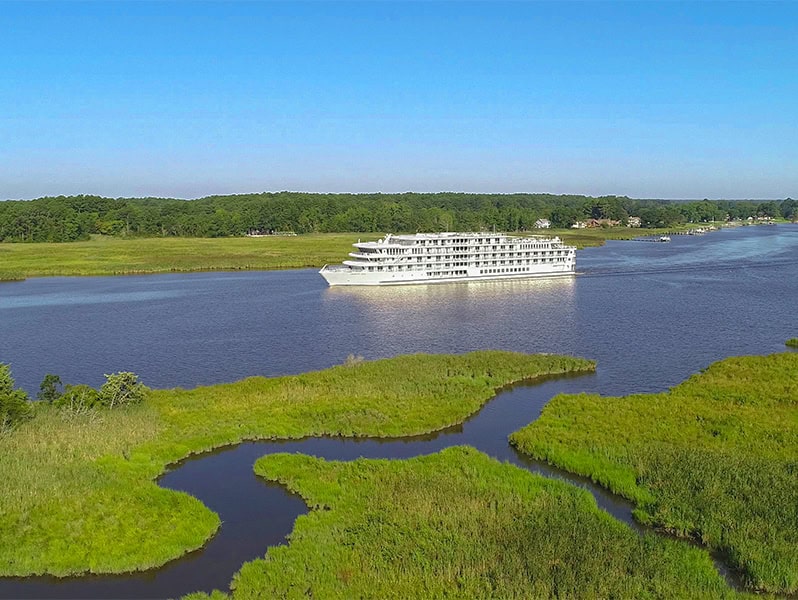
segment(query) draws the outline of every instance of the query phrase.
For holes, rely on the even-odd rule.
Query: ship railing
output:
[[[350,267],[343,265],[332,265],[326,264],[322,267],[321,271],[327,271],[327,272],[331,271],[335,272],[336,271],[346,271],[350,270]]]

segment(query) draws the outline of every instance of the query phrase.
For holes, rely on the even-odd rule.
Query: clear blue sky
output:
[[[443,191],[584,193],[670,198],[798,198],[798,3],[527,3],[427,2],[309,3],[6,3],[0,4],[0,199],[79,193],[195,197],[208,194],[288,190],[347,192]]]

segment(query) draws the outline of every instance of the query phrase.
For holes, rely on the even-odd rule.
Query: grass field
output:
[[[275,378],[250,378],[239,382],[184,390],[155,390],[143,404],[119,410],[75,414],[40,405],[37,416],[13,432],[0,436],[0,575],[111,573],[152,568],[201,546],[219,526],[219,517],[193,497],[158,487],[153,481],[168,465],[188,455],[246,439],[291,438],[314,435],[389,436],[420,434],[461,422],[494,395],[495,389],[511,382],[549,374],[594,370],[593,362],[569,357],[525,355],[511,352],[485,351],[458,356],[440,355],[413,355],[328,369],[320,372]]]
[[[322,266],[341,263],[352,249],[351,244],[360,239],[364,241],[378,239],[376,234],[345,233],[341,234],[311,234],[288,237],[278,236],[255,238],[121,238],[98,236],[89,241],[68,243],[0,244],[0,282],[44,276],[81,276],[137,274],[175,272],[290,269]],[[553,230],[542,232],[548,235],[560,235],[569,243],[581,248],[602,245],[606,239],[629,239],[643,235],[658,235],[657,230],[641,230],[622,227],[609,229]]]
[[[735,595],[715,571],[707,552],[650,534],[642,536],[598,509],[592,496],[584,490],[495,461],[469,447],[453,447],[436,454],[400,461],[358,459],[353,462],[330,462],[302,455],[279,454],[261,458],[254,468],[260,476],[281,482],[304,498],[313,511],[298,518],[288,545],[270,548],[265,558],[246,563],[233,580],[233,599],[312,597],[323,598],[635,598],[723,598]],[[194,594],[192,599],[208,598],[203,594]]]
[[[377,238],[366,234],[320,234],[289,237],[277,236],[257,238],[118,238],[97,236],[90,241],[67,243],[0,244],[0,280],[11,280],[42,276],[69,276],[110,275],[219,270],[257,270],[320,267],[327,263],[340,263],[351,249],[351,245],[360,238],[364,240]]]
[[[666,393],[610,399],[592,395],[558,396],[549,403],[538,420],[511,436],[511,442],[521,451],[592,479],[637,503],[636,518],[683,536],[696,537],[709,547],[720,550],[745,577],[750,588],[781,593],[798,592],[798,354],[786,353],[762,357],[740,357],[723,360]]]
[[[607,240],[630,240],[642,237],[655,236],[660,236],[666,233],[673,232],[675,228],[663,229],[646,229],[622,227],[603,228],[599,227],[598,228],[572,229],[550,229],[546,231],[546,235],[558,235],[567,243],[575,246],[579,249],[590,247],[602,246]]]

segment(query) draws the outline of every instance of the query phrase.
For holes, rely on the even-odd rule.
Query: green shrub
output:
[[[798,338],[790,338],[785,342],[785,346],[798,348]]]
[[[26,393],[22,390],[14,389],[15,382],[11,374],[10,366],[6,364],[0,363],[0,433],[11,430],[26,420],[32,418],[33,414],[33,409]]]
[[[40,386],[40,390],[37,399],[43,402],[53,403],[59,399],[62,393],[59,389],[62,385],[61,379],[58,375],[50,374],[46,374]]]
[[[96,389],[84,384],[73,385],[69,384],[65,386],[64,393],[53,402],[55,406],[75,411],[89,410],[99,406],[99,393]]]
[[[63,393],[52,402],[55,406],[75,411],[91,410],[97,408],[115,408],[140,403],[145,396],[149,389],[138,381],[137,375],[131,372],[120,372],[115,374],[106,375],[106,381],[99,391],[85,384],[67,385]],[[45,387],[45,381],[41,385]]]
[[[99,392],[99,403],[103,406],[110,408],[139,403],[143,400],[148,388],[138,381],[137,375],[131,372],[121,372],[114,374],[106,375],[106,381],[101,388]]]

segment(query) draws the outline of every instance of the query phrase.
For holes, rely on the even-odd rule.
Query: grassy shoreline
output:
[[[636,503],[635,516],[642,522],[682,536],[696,538],[705,545],[724,554],[731,565],[741,571],[752,589],[785,594],[798,592],[798,488],[795,469],[798,462],[798,353],[784,353],[761,357],[737,357],[718,362],[666,393],[612,398],[591,395],[557,396],[547,405],[539,419],[511,436],[511,442],[522,452],[587,477]]]
[[[270,548],[265,557],[246,563],[232,581],[234,599],[298,597],[343,598],[547,598],[736,597],[715,570],[707,552],[651,534],[641,536],[599,509],[590,493],[566,483],[536,475],[514,466],[500,463],[474,449],[461,446],[402,461],[360,459],[350,462],[327,461],[303,455],[275,454],[258,459],[254,472],[269,480],[278,481],[302,496],[312,511],[298,518],[288,545]],[[188,599],[209,598],[204,594],[191,594]],[[225,598],[218,591],[211,598]]]
[[[123,238],[96,236],[90,241],[63,243],[0,243],[0,281],[15,281],[33,277],[130,275],[181,272],[294,269],[305,268],[319,268],[326,264],[340,263],[352,249],[350,245],[360,239],[364,241],[378,239],[378,234],[338,233],[334,234],[308,234],[289,237],[277,236],[254,238]],[[661,235],[674,229],[641,229],[617,227],[611,228],[544,230],[529,233],[561,236],[566,243],[582,248],[600,246],[607,240],[627,240],[645,236]]]
[[[231,238],[119,238],[96,236],[91,241],[64,243],[0,244],[0,281],[18,280],[32,277],[132,275],[179,272],[297,269],[301,268],[322,267],[325,263],[340,262],[359,238],[366,240],[375,236],[352,234],[313,234],[291,237]]]
[[[553,355],[528,355],[499,351],[485,351],[459,355],[411,355],[277,378],[254,377],[237,382],[191,389],[155,390],[143,404],[122,410],[71,414],[42,405],[36,417],[15,431],[0,438],[0,468],[4,482],[0,489],[0,576],[47,574],[62,576],[87,573],[120,573],[153,568],[202,546],[219,527],[219,517],[193,496],[160,488],[154,481],[168,466],[192,454],[246,440],[296,438],[318,435],[391,437],[426,433],[459,423],[479,409],[501,387],[512,382],[554,374],[594,371],[593,361]]]

